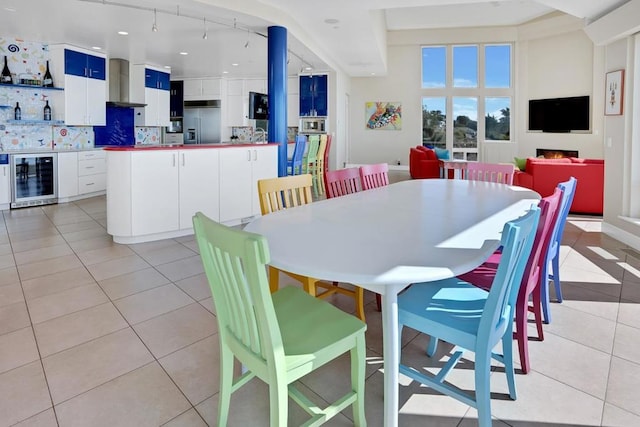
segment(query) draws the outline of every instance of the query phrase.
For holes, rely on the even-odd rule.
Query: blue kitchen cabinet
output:
[[[105,58],[92,55],[69,49],[64,49],[64,74],[101,80],[106,80],[106,63]]]
[[[299,89],[300,103],[299,108],[300,116],[327,116],[327,75],[315,75],[311,76],[299,76]]]
[[[164,90],[170,90],[170,75],[171,74],[149,68],[145,68],[145,87],[148,88]]]

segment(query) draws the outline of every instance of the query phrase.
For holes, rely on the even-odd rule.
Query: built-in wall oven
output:
[[[28,153],[24,154],[10,154],[11,172],[12,200],[10,206],[12,208],[17,208],[50,204],[57,203],[57,153]]]

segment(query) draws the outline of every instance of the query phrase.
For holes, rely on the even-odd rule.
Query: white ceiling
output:
[[[125,58],[132,62],[171,66],[173,76],[184,77],[225,76],[234,77],[265,77],[267,73],[267,28],[272,25],[280,25],[288,29],[289,75],[294,75],[309,66],[316,72],[338,67],[352,76],[380,75],[386,73],[386,32],[412,29],[517,25],[558,10],[590,22],[629,0],[321,0],[316,2],[295,0],[0,0],[0,36],[53,43],[68,43],[84,47],[101,47],[110,57]],[[153,33],[154,7],[158,31]],[[120,30],[129,31],[129,36],[117,35]],[[189,52],[185,57],[178,52]],[[208,36],[204,41],[205,28]]]

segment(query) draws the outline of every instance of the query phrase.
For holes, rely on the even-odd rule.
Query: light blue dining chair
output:
[[[455,345],[454,352],[437,375],[424,374],[422,368],[415,368],[400,364],[399,372],[408,377],[477,409],[480,427],[491,427],[490,386],[491,358],[495,359],[504,364],[510,398],[516,400],[515,376],[513,362],[513,324],[515,304],[526,263],[531,251],[540,214],[540,208],[533,206],[527,214],[513,221],[506,223],[503,229],[501,243],[503,247],[502,256],[490,291],[483,290],[456,278],[432,282],[413,284],[398,297],[398,309],[400,336],[404,325]],[[475,352],[475,399],[466,392],[444,380],[460,359],[465,349]],[[503,354],[494,353],[493,348],[502,340]]]
[[[292,156],[292,158],[287,160],[287,175],[298,175],[302,173],[303,168],[303,164],[302,160],[306,146],[307,139],[305,135],[297,135]]]
[[[560,249],[564,228],[574,196],[577,183],[577,179],[572,176],[569,180],[558,184],[558,186],[563,192],[563,196],[560,207],[560,211],[553,232],[543,269],[541,272],[541,284],[540,288],[541,296],[541,300],[544,322],[549,324],[551,320],[550,310],[549,279],[553,280],[555,288],[556,299],[560,304],[563,300],[561,287],[559,265]],[[549,272],[549,264],[553,265],[551,275]]]

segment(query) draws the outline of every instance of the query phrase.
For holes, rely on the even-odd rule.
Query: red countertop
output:
[[[270,145],[279,145],[279,143],[269,143],[267,144],[199,144],[177,145],[165,145],[131,146],[121,146],[105,147],[104,151],[144,151],[167,150],[213,149],[233,148],[244,147],[252,147]]]

